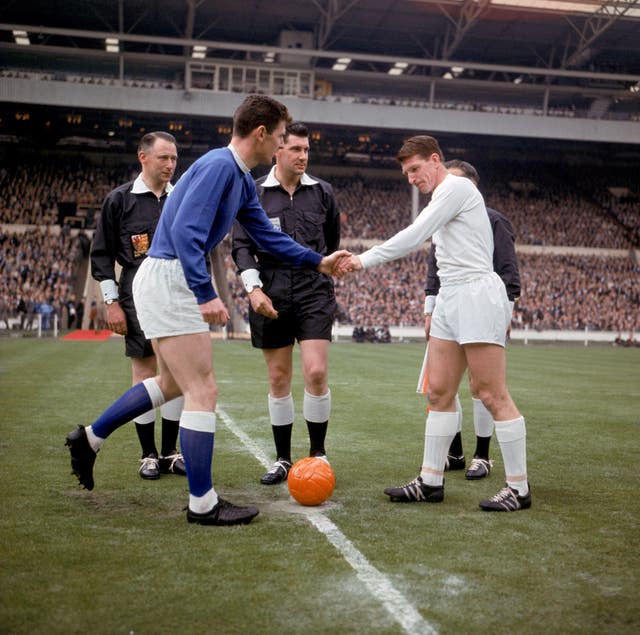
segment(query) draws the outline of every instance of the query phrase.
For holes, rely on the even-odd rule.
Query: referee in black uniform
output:
[[[331,395],[328,384],[328,350],[336,308],[333,280],[329,277],[316,271],[285,265],[257,247],[236,222],[233,231],[232,255],[250,299],[250,326],[253,347],[262,349],[267,366],[270,386],[268,405],[277,458],[272,468],[260,478],[261,484],[272,485],[285,481],[292,463],[291,442],[294,414],[294,404],[291,392],[293,346],[297,340],[300,347],[304,383],[303,412],[307,425],[310,442],[309,455],[326,459],[325,440],[331,408]],[[276,163],[268,175],[256,181],[257,191],[262,205],[275,228],[286,233],[299,243],[324,255],[332,253],[338,248],[340,240],[340,219],[332,187],[327,183],[306,173],[309,155],[309,132],[304,124],[294,122],[287,126],[283,145],[276,154]]]
[[[125,336],[125,354],[131,358],[133,385],[156,375],[156,359],[150,341],[146,339],[137,319],[132,292],[133,279],[149,248],[165,201],[172,188],[170,181],[175,172],[177,160],[176,140],[171,134],[160,131],[145,134],[138,145],[138,157],[142,169],[137,178],[114,189],[105,198],[91,249],[91,275],[99,282],[106,307],[107,325],[112,331]],[[163,473],[186,474],[182,456],[176,449],[183,398],[180,397],[162,406],[162,444],[160,456],[155,445],[155,409],[135,418],[136,427],[142,450],[139,473],[142,478],[155,480]],[[118,282],[115,269],[116,261],[122,268]]]
[[[511,222],[501,213],[491,208],[487,207],[494,240],[493,266],[495,271],[503,280],[511,306],[519,299],[521,290],[519,270],[515,248],[515,235]],[[474,427],[476,434],[476,447],[473,459],[464,476],[471,481],[488,477],[492,466],[489,456],[489,447],[494,428],[492,416],[476,395],[473,379],[470,374],[469,379],[474,411]],[[440,282],[435,254],[436,246],[432,240],[428,263],[428,273],[425,294],[425,328],[428,339],[431,316],[440,287]],[[463,470],[466,464],[462,444],[461,433],[459,430],[451,443],[447,459],[447,470]],[[475,168],[466,161],[452,160],[445,163],[448,171],[455,175],[468,178],[478,187],[479,176]],[[457,397],[456,398],[460,421],[462,420],[461,406]]]

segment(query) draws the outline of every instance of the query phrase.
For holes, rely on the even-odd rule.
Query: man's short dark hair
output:
[[[161,139],[177,146],[176,138],[168,132],[160,131],[153,131],[145,134],[141,139],[138,146],[138,152],[144,152],[148,153],[152,148],[157,139]]]
[[[457,159],[452,160],[448,161],[444,164],[447,169],[455,168],[461,171],[463,176],[467,178],[473,182],[477,186],[479,183],[480,178],[477,171],[473,165],[465,161]]]
[[[245,138],[249,136],[251,132],[263,124],[270,135],[282,121],[290,122],[291,118],[285,105],[270,97],[265,95],[249,95],[234,112],[233,123],[233,135],[241,138]]]
[[[418,135],[408,139],[404,142],[397,155],[397,160],[402,163],[415,155],[427,159],[434,153],[438,154],[444,164],[444,156],[436,139],[430,136],[424,135]]]
[[[309,135],[309,131],[307,127],[304,123],[298,122],[292,122],[287,125],[284,137],[285,143],[290,135],[293,135],[298,137],[307,138]]]

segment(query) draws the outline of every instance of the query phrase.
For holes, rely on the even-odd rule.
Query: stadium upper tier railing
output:
[[[323,83],[316,84],[313,72],[296,69],[269,69],[237,67],[221,64],[207,64],[205,69],[197,68],[187,71],[185,81],[178,79],[168,80],[137,76],[122,78],[106,75],[38,71],[17,69],[0,69],[0,77],[27,80],[78,83],[88,85],[170,90],[249,93],[254,92],[263,92],[276,95],[287,95],[335,103],[362,104],[471,112],[480,112],[505,115],[520,115],[542,117],[556,117],[586,119],[601,119],[613,121],[640,121],[640,112],[635,108],[625,111],[607,110],[603,112],[589,107],[554,105],[541,106],[539,98],[530,103],[511,103],[497,98],[481,101],[429,99],[406,96],[372,94],[365,91],[358,91],[356,86],[352,86],[348,92],[326,94],[319,88]]]

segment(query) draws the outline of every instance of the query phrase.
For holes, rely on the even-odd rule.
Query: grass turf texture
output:
[[[640,630],[638,484],[640,349],[553,346],[509,347],[509,388],[527,419],[529,468],[534,508],[513,514],[489,514],[478,511],[479,500],[498,491],[504,479],[497,441],[492,441],[493,472],[488,480],[468,482],[462,472],[447,473],[444,504],[391,504],[381,489],[413,479],[421,462],[424,430],[424,398],[413,393],[424,349],[419,345],[335,344],[330,353],[333,411],[326,446],[338,480],[332,501],[324,513],[438,633],[635,633]],[[1,453],[3,514],[0,523],[0,631],[4,633],[333,633],[402,634],[403,628],[368,590],[345,559],[289,500],[286,485],[265,488],[257,482],[264,469],[219,418],[213,479],[222,495],[239,504],[257,503],[262,513],[249,527],[215,528],[187,525],[182,509],[187,501],[186,479],[171,475],[149,483],[137,477],[139,445],[132,425],[119,429],[106,443],[95,464],[96,489],[90,493],[76,487],[63,437],[78,423],[88,423],[128,386],[130,372],[121,341],[87,342],[0,340]],[[268,388],[262,356],[245,342],[214,342],[214,361],[220,390],[219,405],[270,458],[273,452],[266,403]],[[302,389],[296,350],[294,460],[306,455],[308,440],[302,416]],[[469,459],[474,445],[469,390],[464,379],[461,394],[465,415],[463,442]]]

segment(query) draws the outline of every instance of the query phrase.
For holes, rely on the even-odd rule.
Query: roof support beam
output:
[[[432,67],[449,68],[453,65],[461,65],[469,69],[555,77],[580,78],[599,80],[610,80],[620,82],[640,82],[640,74],[607,73],[553,68],[547,68],[502,64],[492,64],[462,60],[457,61],[358,53],[347,51],[326,51],[318,49],[296,49],[199,39],[176,38],[118,33],[103,31],[94,31],[15,24],[0,23],[0,30],[25,30],[30,33],[60,35],[72,38],[102,40],[107,37],[118,37],[122,43],[127,41],[170,46],[191,46],[201,44],[213,49],[249,52],[272,52],[299,56],[328,58],[347,57],[365,62],[393,64],[397,61],[405,61],[418,67]],[[81,47],[76,43],[76,47],[55,47],[63,53],[89,56],[99,52]],[[6,50],[15,49],[17,45],[5,44]],[[30,53],[37,53],[37,46],[31,45]]]
[[[319,9],[321,17],[318,35],[318,40],[316,44],[319,49],[324,49],[328,44],[335,22],[346,12],[359,3],[359,0],[350,0],[341,8],[341,0],[312,0],[313,4]]]
[[[636,0],[616,0],[604,4],[596,11],[588,17],[581,29],[576,26],[569,17],[565,18],[577,33],[579,41],[577,46],[570,56],[566,54],[561,63],[561,68],[578,67],[583,65],[590,60],[594,52],[589,48],[597,39],[601,35],[630,10],[640,6],[640,2]],[[570,44],[570,37],[567,41],[567,52]]]
[[[450,59],[468,31],[478,20],[481,15],[485,12],[490,4],[490,0],[464,0],[461,8],[459,17],[456,19],[445,9],[443,5],[439,5],[440,9],[453,25],[453,31],[448,31],[445,37],[442,52],[442,59]]]

